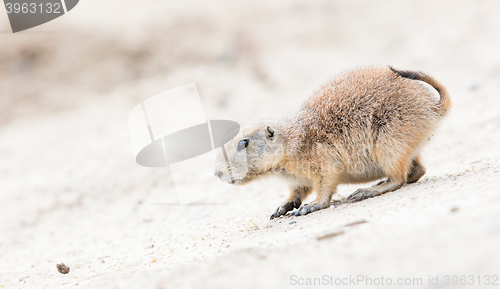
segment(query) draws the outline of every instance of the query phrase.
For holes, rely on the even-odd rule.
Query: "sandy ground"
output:
[[[500,276],[500,34],[499,1],[227,1],[99,1],[85,0],[65,16],[24,34],[0,33],[0,289],[23,288],[273,288],[299,287],[310,278],[374,279],[371,288],[381,288],[380,278],[415,282],[418,286],[391,286],[399,288],[445,288],[429,285],[429,279],[437,276],[442,284],[447,275],[474,276],[465,288],[477,288],[494,275]],[[208,119],[231,119],[243,124],[259,118],[283,117],[296,111],[302,102],[325,81],[346,69],[373,64],[389,64],[395,67],[428,71],[448,87],[454,102],[453,109],[423,151],[427,174],[418,182],[391,193],[358,203],[339,205],[302,217],[269,221],[269,216],[287,196],[286,184],[271,179],[231,189],[197,204],[178,207],[174,185],[167,169],[143,168],[134,163],[127,128],[127,113],[142,100],[176,86],[196,81]],[[361,186],[341,186],[335,198],[340,199]],[[55,264],[63,262],[71,268],[69,275],[58,274]],[[340,288],[363,288],[371,283],[350,281]],[[9,31],[6,14],[0,9],[0,30]]]

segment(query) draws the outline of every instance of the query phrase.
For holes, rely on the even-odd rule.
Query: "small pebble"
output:
[[[63,263],[59,264],[57,264],[56,267],[59,273],[64,274],[66,274],[70,272],[70,268]]]
[[[288,224],[291,225],[296,223],[296,221],[292,221]]]

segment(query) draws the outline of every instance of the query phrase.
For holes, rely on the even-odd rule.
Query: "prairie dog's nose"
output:
[[[222,171],[217,171],[216,173],[215,171],[215,176],[219,178],[221,178],[223,175]]]

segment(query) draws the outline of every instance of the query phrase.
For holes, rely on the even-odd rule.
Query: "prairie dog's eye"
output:
[[[249,141],[248,139],[242,139],[244,140],[240,140],[238,144],[237,150],[240,151],[248,147]]]
[[[274,130],[271,126],[267,126],[266,130],[266,134],[269,139],[272,139],[274,136]]]

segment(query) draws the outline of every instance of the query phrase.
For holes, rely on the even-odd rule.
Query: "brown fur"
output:
[[[280,175],[289,181],[291,195],[270,218],[278,217],[299,206],[312,190],[316,191],[318,197],[310,204],[301,206],[293,215],[303,215],[329,206],[337,185],[347,183],[363,183],[383,178],[387,179],[370,188],[356,190],[348,199],[356,201],[382,194],[397,189],[406,183],[416,182],[426,172],[420,160],[419,149],[437,127],[439,121],[451,109],[451,100],[445,87],[425,73],[397,70],[391,67],[367,67],[346,72],[324,85],[305,102],[299,112],[285,119],[260,121],[244,127],[236,137],[225,145],[227,163],[221,152],[215,164],[215,173],[224,181],[237,184],[243,184],[265,175]],[[438,91],[440,99],[435,99],[429,89],[417,80],[424,81]],[[248,139],[248,148],[238,151],[238,141]]]

